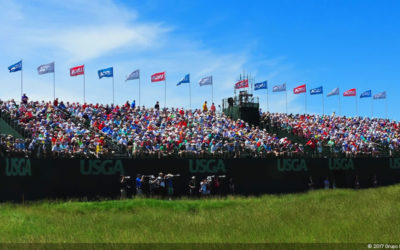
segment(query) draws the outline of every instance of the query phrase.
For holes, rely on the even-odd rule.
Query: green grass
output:
[[[26,204],[0,204],[0,242],[137,242],[273,242],[368,242],[398,242],[400,238],[400,185],[382,188],[356,191],[352,190],[321,190],[308,193],[276,196],[270,195],[249,198],[239,197],[230,197],[222,199],[192,200],[175,200],[137,199],[121,201],[81,202],[53,202],[45,201]]]

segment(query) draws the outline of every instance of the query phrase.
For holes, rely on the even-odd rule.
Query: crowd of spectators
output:
[[[186,110],[182,108],[160,109],[158,104],[153,108],[136,107],[134,103],[127,102],[121,106],[112,106],[96,104],[73,105],[66,109],[83,123],[89,124],[96,133],[110,138],[121,146],[130,157],[202,157],[213,156],[234,158],[243,157],[273,157],[289,153],[300,154],[303,149],[301,145],[294,144],[286,138],[281,139],[265,130],[261,130],[258,126],[252,126],[242,120],[235,121],[220,113],[216,114],[215,107],[211,106],[210,110],[203,105],[203,109]]]
[[[62,102],[58,103],[58,100],[51,102],[28,102],[27,100],[19,105],[13,100],[0,102],[0,107],[2,112],[6,112],[13,120],[17,121],[18,125],[30,135],[30,139],[25,145],[24,152],[28,155],[34,157],[64,157],[71,158],[75,157],[84,158],[98,158],[107,155],[107,146],[99,135],[92,132],[81,125],[74,123],[65,110],[69,105]],[[14,151],[21,152],[16,147]]]
[[[336,116],[335,114],[322,116],[318,115],[297,115],[281,113],[263,113],[261,119],[269,131],[274,131],[281,130],[306,140],[306,145],[317,153],[322,154],[324,150],[336,155],[340,154],[346,156],[377,156],[383,153],[388,153],[390,156],[399,151],[400,143],[400,124],[396,122],[385,119],[362,117],[356,117]]]
[[[216,111],[214,104],[208,109],[206,102],[201,109],[187,110],[180,108],[161,109],[158,103],[152,108],[139,107],[133,102],[122,105],[84,104],[54,101],[50,102],[32,102],[24,95],[20,104],[12,100],[0,102],[0,110],[4,112],[24,130],[28,132],[29,139],[16,139],[10,136],[0,136],[1,155],[22,155],[34,157],[100,158],[122,156],[137,158],[162,158],[167,157],[176,158],[197,157],[201,158],[212,157],[237,158],[278,157],[299,156],[310,150],[320,155],[327,149],[331,154],[350,156],[369,155],[376,156],[386,149],[390,152],[399,151],[400,142],[399,135],[400,129],[398,123],[383,119],[340,117],[334,115],[296,115],[280,113],[263,113],[261,117],[262,128],[247,123],[242,120],[232,120],[224,114]],[[303,143],[292,141],[290,136],[278,138],[277,134],[282,131],[301,139],[305,139]]]
[[[3,157],[7,156],[14,157],[28,157],[30,152],[28,149],[29,143],[29,139],[15,138],[12,135],[0,134],[0,156]]]
[[[7,112],[25,130],[30,132],[31,136],[27,151],[30,155],[40,157],[104,157],[115,156],[115,152],[110,150],[110,144],[118,145],[124,155],[135,158],[150,157],[154,158],[167,157],[225,157],[229,158],[250,157],[273,157],[290,154],[294,155],[303,153],[303,146],[292,142],[286,138],[278,138],[275,134],[271,134],[257,126],[252,126],[242,120],[234,121],[221,113],[217,113],[213,105],[208,109],[185,110],[181,108],[160,109],[158,104],[153,108],[137,107],[134,102],[119,106],[96,104],[63,103],[56,100],[52,102],[30,102],[26,100],[19,105],[13,100],[0,103],[1,110]]]

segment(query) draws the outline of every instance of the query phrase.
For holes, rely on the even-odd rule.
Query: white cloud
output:
[[[61,100],[73,102],[82,102],[82,77],[69,77],[67,69],[77,63],[86,63],[86,101],[94,103],[110,103],[112,99],[111,94],[111,79],[98,80],[97,70],[103,67],[114,66],[116,103],[120,104],[128,100],[138,99],[138,81],[124,82],[124,77],[139,67],[141,71],[141,97],[142,105],[153,106],[157,100],[164,104],[164,85],[150,83],[150,74],[160,71],[167,70],[167,105],[171,107],[189,107],[188,86],[175,87],[177,82],[186,73],[191,73],[192,108],[200,107],[204,100],[211,102],[211,86],[198,87],[198,79],[208,75],[213,75],[214,83],[214,102],[219,105],[222,99],[233,95],[233,84],[244,69],[264,79],[274,80],[287,74],[289,68],[285,62],[285,58],[273,58],[252,63],[249,51],[236,51],[229,53],[222,53],[206,47],[201,41],[196,41],[179,34],[179,29],[173,29],[165,24],[142,22],[137,11],[116,5],[113,1],[79,1],[48,1],[48,9],[44,10],[34,4],[22,8],[14,1],[5,14],[14,18],[12,23],[6,18],[0,18],[0,35],[5,29],[13,31],[8,37],[0,37],[0,50],[9,55],[5,60],[14,62],[14,55],[24,55],[24,91],[34,100],[52,100],[52,76],[38,76],[36,72],[37,65],[56,60],[56,95]],[[0,73],[0,79],[3,79],[1,99],[18,98],[18,75]],[[270,110],[284,112],[285,102],[281,95],[270,95]],[[301,105],[296,105],[296,98],[288,95],[289,112],[301,111]],[[261,97],[261,107],[266,111],[266,99]]]
[[[70,62],[78,62],[96,58],[105,55],[111,51],[128,46],[137,50],[142,50],[157,46],[156,41],[158,40],[156,36],[162,35],[169,30],[158,25],[148,24],[144,24],[131,27],[120,25],[122,26],[92,26],[82,27],[65,31],[44,31],[38,32],[42,35],[33,37],[29,40],[36,42],[38,46],[44,47],[52,46],[65,53]]]
[[[157,23],[140,23],[135,20],[138,16],[136,11],[121,7],[111,1],[59,1],[22,3],[0,0],[0,4],[6,7],[0,18],[0,41],[2,45],[0,49],[10,54],[21,53],[25,55],[36,56],[38,51],[46,50],[50,53],[61,55],[64,59],[72,62],[97,58],[117,49],[129,46],[138,50],[159,46],[161,38],[172,29]]]

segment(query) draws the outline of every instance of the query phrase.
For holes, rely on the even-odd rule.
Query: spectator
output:
[[[203,112],[207,112],[208,111],[207,102],[208,101],[205,101],[202,108],[203,108]]]
[[[29,98],[27,97],[25,93],[24,93],[22,97],[21,96],[21,100],[23,104],[27,104]]]
[[[216,112],[216,108],[213,102],[210,108],[210,110],[213,114],[214,113]]]
[[[134,99],[131,104],[131,108],[134,109],[135,109],[136,104]]]

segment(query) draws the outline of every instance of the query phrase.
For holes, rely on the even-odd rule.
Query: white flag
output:
[[[203,78],[199,81],[199,85],[201,86],[206,85],[212,85],[213,83],[213,81],[212,76],[208,76]]]

